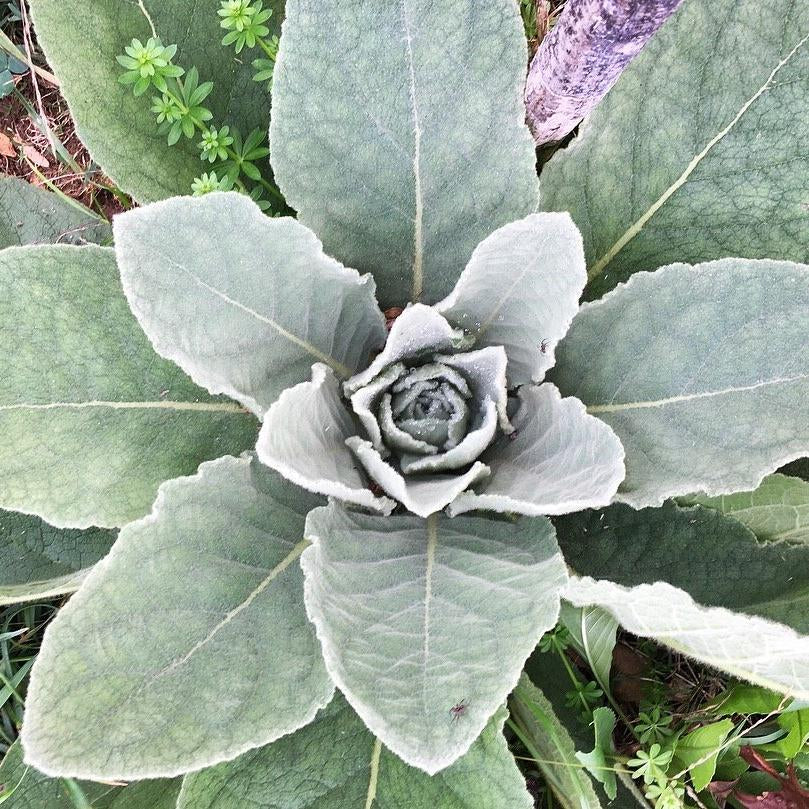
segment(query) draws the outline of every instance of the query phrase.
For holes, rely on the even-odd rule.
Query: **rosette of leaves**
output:
[[[748,527],[706,506],[661,505],[668,496],[748,490],[809,447],[809,359],[804,350],[809,268],[784,260],[725,259],[640,272],[599,301],[576,307],[585,279],[580,237],[567,214],[539,213],[535,156],[521,101],[527,49],[513,3],[391,2],[290,1],[275,72],[271,141],[275,175],[299,219],[264,217],[250,200],[233,192],[169,199],[123,214],[114,221],[115,247],[15,247],[1,254],[0,506],[44,519],[59,531],[121,527],[114,544],[50,626],[31,677],[22,742],[27,762],[48,775],[94,780],[134,780],[184,775],[180,809],[291,806],[430,806],[451,795],[462,807],[527,807],[532,804],[502,736],[503,703],[541,634],[556,622],[561,600],[602,607],[625,626],[750,681],[809,698],[806,548],[762,545]],[[387,334],[380,306],[405,308]]]

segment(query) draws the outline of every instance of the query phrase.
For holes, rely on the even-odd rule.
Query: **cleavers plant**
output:
[[[531,799],[501,734],[508,695],[530,692],[524,662],[564,610],[593,607],[638,636],[650,637],[732,674],[792,696],[809,698],[808,548],[805,543],[768,543],[708,499],[758,487],[765,475],[809,451],[808,266],[761,256],[747,236],[741,258],[725,258],[725,231],[691,263],[654,262],[645,223],[668,216],[666,252],[681,231],[667,201],[699,179],[705,211],[711,211],[712,176],[677,175],[622,232],[624,187],[562,188],[603,145],[590,128],[545,168],[551,200],[570,198],[574,214],[541,209],[533,143],[524,121],[525,40],[516,2],[289,0],[274,73],[270,139],[274,177],[297,217],[268,218],[246,194],[221,189],[217,174],[198,179],[199,199],[158,192],[187,177],[185,166],[169,179],[124,157],[104,169],[126,178],[143,206],[115,217],[114,247],[18,246],[1,251],[0,501],[20,533],[41,519],[60,532],[121,528],[115,543],[50,586],[34,580],[31,593],[77,591],[50,626],[32,673],[21,740],[26,762],[44,775],[100,781],[172,779],[165,793],[178,809],[443,806],[528,808]],[[759,128],[803,98],[809,13],[795,10],[797,25],[758,85],[709,110],[722,124],[698,164],[721,142],[726,167],[748,154],[745,112],[755,107]],[[178,85],[159,112],[170,132],[198,131],[202,156],[215,165],[246,149],[233,125],[209,127],[198,72],[170,75],[175,53],[154,35],[147,77],[128,61],[135,89]],[[51,36],[68,12],[52,0],[32,0],[35,21],[89,141],[104,140],[82,116],[76,67]],[[681,798],[682,784],[664,773],[666,751],[651,741],[632,768],[661,807]],[[260,3],[223,3],[229,43],[244,48],[270,34]],[[584,759],[590,768],[616,717],[590,708],[609,686],[599,665],[573,697],[595,721],[597,748]],[[697,40],[683,63],[683,81],[717,55],[714,44]],[[705,0],[686,0],[670,35],[690,35]],[[512,724],[526,736],[554,724],[529,710]],[[784,225],[783,255],[793,259],[806,233]],[[594,283],[615,287],[600,299],[578,306]],[[626,75],[651,69],[650,51]],[[382,309],[403,308],[387,330]],[[715,123],[705,110],[693,119],[709,129]],[[672,503],[698,491],[706,501]],[[581,795],[599,802],[589,779]]]

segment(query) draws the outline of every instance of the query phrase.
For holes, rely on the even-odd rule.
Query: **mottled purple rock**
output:
[[[525,93],[528,121],[538,145],[562,139],[590,112],[613,85],[629,62],[637,55],[650,38],[677,8],[683,0],[568,0],[556,26],[542,42],[530,66]]]

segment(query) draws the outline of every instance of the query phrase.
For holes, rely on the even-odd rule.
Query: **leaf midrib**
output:
[[[636,221],[632,223],[607,251],[594,264],[588,273],[588,283],[600,275],[621,250],[638,235],[646,224],[684,184],[704,159],[712,150],[736,125],[750,108],[771,86],[777,75],[809,40],[807,33],[773,69],[767,79],[743,105],[727,125],[714,136],[698,154],[694,156],[681,174]]]
[[[9,405],[0,405],[0,412],[19,411],[43,411],[65,409],[79,409],[102,408],[126,410],[131,409],[144,409],[205,412],[223,412],[243,415],[251,412],[234,402],[192,402],[161,400],[131,401],[117,401],[91,400],[80,402],[20,403]]]
[[[783,377],[770,380],[765,380],[749,385],[675,396],[667,397],[656,400],[637,401],[613,404],[587,405],[587,412],[591,414],[619,412],[628,410],[658,408],[668,405],[694,401],[749,392],[774,385],[790,383],[809,379],[809,373],[803,373],[787,377]]]

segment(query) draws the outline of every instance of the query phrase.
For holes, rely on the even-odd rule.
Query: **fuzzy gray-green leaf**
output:
[[[712,495],[755,488],[766,474],[809,451],[809,353],[806,349],[806,324],[809,317],[809,266],[779,261],[728,259],[692,266],[678,263],[651,273],[640,273],[599,301],[583,306],[557,352],[557,364],[551,375],[564,394],[581,398],[589,412],[611,425],[626,449],[627,475],[617,497],[635,507],[661,504],[666,497],[701,492]]]
[[[0,402],[0,507],[35,514],[60,527],[117,526],[147,514],[161,481],[194,472],[200,462],[229,453],[238,454],[254,445],[257,428],[255,418],[234,402],[209,396],[174,365],[157,357],[130,310],[122,291],[112,249],[45,245],[8,248],[0,253]]]
[[[516,4],[508,0],[471,4],[465,0],[446,0],[438,5],[428,0],[289,0],[274,81],[271,139],[274,172],[289,202],[323,241],[328,253],[363,272],[374,273],[383,306],[403,306],[408,299],[433,303],[449,293],[476,245],[496,228],[533,212],[538,204],[533,141],[526,127],[522,97],[527,59],[525,39]],[[371,35],[358,38],[358,20]]]
[[[88,210],[82,211],[80,204],[70,205],[56,194],[36,187],[17,177],[0,177],[0,249],[11,246],[44,243],[78,244],[85,243],[103,243],[111,241],[112,235],[110,225]]]
[[[755,490],[713,497],[698,495],[679,498],[681,504],[697,504],[716,509],[746,525],[761,541],[799,543],[809,544],[809,482],[783,474],[774,474],[766,477]]]
[[[637,272],[678,261],[699,262],[732,255],[805,261],[809,247],[806,204],[809,175],[804,133],[809,129],[809,4],[792,0],[770,0],[765,15],[758,0],[687,0],[627,69],[593,114],[583,123],[576,139],[552,158],[542,173],[542,205],[545,210],[569,211],[582,232],[592,281],[587,293],[594,298]]]
[[[83,0],[32,0],[30,5],[38,39],[59,82],[76,124],[77,133],[96,162],[121,188],[142,203],[189,192],[191,181],[202,171],[196,137],[168,147],[165,135],[158,133],[154,114],[150,111],[152,91],[135,99],[131,87],[118,83],[122,70],[116,59],[135,36],[144,42],[151,36],[159,36],[164,45],[179,45],[174,62],[187,69],[197,66],[201,81],[212,81],[215,88],[204,104],[212,110],[215,121],[238,127],[245,136],[253,128],[265,129],[269,112],[269,97],[260,84],[252,81],[253,70],[249,58],[237,58],[231,49],[220,46],[222,34],[215,0],[199,3],[180,0],[95,0],[91,5]],[[283,8],[282,0],[270,0],[263,5],[275,10],[267,24],[278,32]]]
[[[261,416],[283,390],[309,378],[312,362],[324,362],[345,379],[364,367],[385,341],[384,321],[375,301],[373,279],[345,267],[323,253],[322,246],[312,232],[292,218],[267,218],[251,200],[237,193],[215,193],[199,199],[174,198],[116,216],[114,227],[116,250],[124,288],[133,311],[159,353],[181,365],[193,379],[214,393],[227,393]]]
[[[77,589],[93,565],[108,552],[116,537],[115,531],[94,528],[85,530],[55,528],[37,517],[14,512],[0,511],[0,604],[10,604],[72,592]]]
[[[374,737],[339,693],[310,725],[266,747],[252,751],[235,760],[186,777],[177,809],[241,809],[248,805],[257,809],[432,809],[528,809],[533,803],[502,735],[505,709],[499,710],[464,757],[433,778],[406,764],[385,748],[376,749]]]
[[[303,540],[304,515],[319,501],[249,458],[226,457],[201,466],[197,475],[164,483],[151,515],[124,528],[110,554],[95,568],[48,629],[31,677],[22,736],[27,761],[47,774],[99,779],[141,779],[176,775],[227,760],[306,725],[333,694],[313,629],[304,612],[302,574],[297,561],[306,544]]]
[[[620,503],[600,512],[584,512],[554,520],[565,560],[581,578],[572,580],[565,597],[579,606],[596,605],[608,610],[628,631],[651,637],[736,676],[784,692],[809,696],[809,546],[759,543],[748,527],[714,510],[702,507],[680,508],[668,502],[661,508],[636,510]]]
[[[543,632],[556,622],[559,606],[558,595],[566,580],[564,563],[556,548],[550,523],[541,517],[513,523],[472,517],[450,519],[437,514],[425,520],[413,516],[375,517],[347,511],[335,503],[309,514],[305,535],[314,543],[300,558],[306,579],[306,610],[316,625],[329,673],[366,724],[386,746],[410,764],[434,775],[464,754],[517,681],[522,665]],[[453,706],[465,704],[457,719],[452,714]]]
[[[578,309],[578,301],[587,278],[581,236],[568,214],[531,214],[523,220],[510,223],[494,232],[477,246],[453,291],[435,307],[453,324],[468,333],[478,346],[504,346],[508,359],[509,386],[541,381],[546,370],[554,364],[554,346],[566,333]]]

